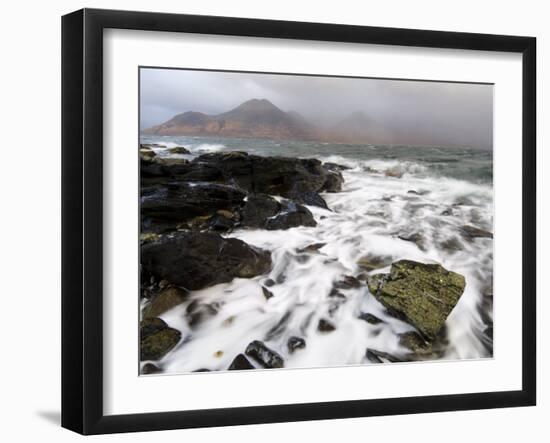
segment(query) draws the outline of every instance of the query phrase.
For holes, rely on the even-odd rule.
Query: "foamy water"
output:
[[[272,252],[273,268],[270,274],[250,279],[235,279],[231,282],[191,293],[189,301],[160,316],[171,326],[182,331],[182,342],[159,363],[164,371],[170,373],[187,372],[201,369],[226,370],[237,354],[242,353],[252,340],[260,340],[284,357],[286,367],[308,367],[368,364],[365,353],[368,348],[400,356],[408,351],[399,346],[399,333],[415,330],[411,325],[387,314],[384,307],[370,294],[366,285],[356,289],[339,289],[346,299],[329,296],[335,284],[346,276],[356,276],[364,271],[357,264],[362,257],[383,257],[388,263],[402,259],[441,263],[445,268],[465,275],[467,288],[446,322],[448,343],[441,359],[470,359],[491,357],[492,344],[483,331],[492,314],[484,303],[484,294],[492,278],[492,239],[465,240],[458,229],[465,225],[474,225],[492,232],[493,190],[490,180],[463,180],[442,175],[428,163],[409,158],[356,158],[352,155],[316,155],[319,159],[352,167],[342,173],[345,180],[342,192],[321,194],[331,210],[309,207],[317,222],[317,227],[300,227],[278,231],[240,229],[228,235]],[[194,300],[215,306],[217,313],[191,329],[185,318],[186,306]],[[305,338],[306,347],[292,353],[287,349],[288,339],[293,336]],[[317,330],[320,319],[329,320],[337,329],[328,333]],[[363,313],[371,313],[384,322],[374,326],[358,317]],[[269,278],[276,283],[269,288],[274,296],[266,300],[262,288]],[[303,254],[298,251],[314,243],[325,243],[319,250]],[[198,155],[205,142],[198,140],[196,144],[183,145]],[[423,237],[419,245],[403,239],[415,234]],[[372,272],[389,272],[389,266]],[[443,156],[450,156],[449,151],[443,150]],[[391,171],[393,176],[387,176],[384,171]]]

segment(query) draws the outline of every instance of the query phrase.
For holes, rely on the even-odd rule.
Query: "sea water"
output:
[[[459,228],[469,225],[493,232],[492,152],[467,148],[367,145],[198,137],[143,136],[140,143],[157,143],[167,147],[185,146],[192,154],[177,157],[191,158],[206,153],[238,150],[258,155],[313,158],[350,167],[342,172],[345,181],[341,193],[322,193],[330,210],[308,206],[317,221],[317,227],[300,227],[277,231],[238,229],[227,235],[271,252],[273,264],[270,274],[250,279],[240,279],[191,293],[187,302],[161,315],[168,324],[182,332],[182,342],[159,363],[168,374],[200,370],[226,370],[237,354],[243,353],[250,341],[260,340],[284,357],[286,367],[319,367],[367,364],[366,349],[372,349],[398,356],[408,353],[399,343],[399,334],[415,330],[411,325],[389,314],[364,286],[339,290],[346,298],[337,300],[329,295],[335,283],[347,276],[365,272],[357,265],[361,258],[382,258],[387,265],[370,273],[389,272],[391,261],[406,259],[427,263],[440,263],[447,269],[465,275],[466,289],[446,321],[444,350],[437,359],[476,359],[492,357],[492,294],[493,240],[489,238],[465,239]],[[215,305],[219,312],[191,329],[186,320],[185,311],[188,304],[195,299]],[[288,339],[293,336],[305,338],[306,347],[291,353],[287,347]],[[320,319],[328,319],[337,328],[331,332],[318,331]],[[358,317],[365,313],[373,314],[384,322],[374,325]],[[266,300],[262,288],[270,278],[277,283],[268,288],[274,296]],[[315,243],[325,244],[316,251],[303,254],[299,250]],[[158,155],[171,156],[165,148],[154,148]],[[416,243],[406,238],[420,238]]]

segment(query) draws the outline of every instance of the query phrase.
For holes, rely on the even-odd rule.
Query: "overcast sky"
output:
[[[410,144],[455,145],[488,148],[492,147],[493,86],[489,85],[391,80],[338,78],[217,72],[146,68],[141,70],[141,127],[146,128],[163,122],[180,113],[194,111],[215,114],[227,111],[252,98],[267,99],[284,111],[297,111],[314,123],[329,127],[337,123],[353,111],[362,111],[373,121],[389,130],[400,134],[400,138],[410,138]]]

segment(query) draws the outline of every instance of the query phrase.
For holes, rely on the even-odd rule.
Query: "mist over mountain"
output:
[[[359,143],[462,147],[491,149],[493,141],[493,85],[358,78],[258,74],[231,72],[173,70],[145,68],[141,70],[140,95],[140,127],[145,134],[267,138],[286,140],[309,140],[339,143]]]

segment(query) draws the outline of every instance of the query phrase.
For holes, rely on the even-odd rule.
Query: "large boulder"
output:
[[[140,360],[159,360],[177,345],[181,338],[181,334],[178,330],[171,328],[160,318],[149,318],[140,321]]]
[[[268,273],[272,265],[270,252],[253,247],[238,239],[232,238],[226,239],[214,233],[184,232],[175,235],[162,237],[159,241],[146,243],[141,246],[141,260],[142,272],[159,280],[165,279],[176,285],[189,290],[195,290],[230,281],[235,277],[248,278]]]
[[[252,155],[242,152],[206,153],[191,162],[201,168],[207,165],[218,169],[227,183],[234,183],[247,191],[272,195],[278,195],[292,199],[299,203],[320,205],[326,208],[326,204],[320,196],[313,198],[317,193],[325,190],[333,192],[341,188],[341,174],[325,168],[318,159],[301,159],[286,157],[268,157]]]
[[[184,223],[202,216],[211,216],[222,210],[232,213],[238,211],[243,204],[246,193],[232,186],[209,183],[197,183],[175,182],[143,188],[141,199],[141,210],[142,224],[145,228],[161,226],[165,224],[169,226]]]
[[[265,368],[271,369],[272,368],[284,368],[284,361],[282,357],[276,352],[266,346],[263,342],[259,341],[252,341],[246,349],[245,354],[253,359]]]
[[[371,293],[390,311],[416,327],[425,338],[432,340],[436,337],[443,326],[448,316],[457,303],[465,288],[465,278],[460,274],[447,270],[438,264],[427,264],[406,260],[402,260],[392,264],[390,274],[377,274],[368,278],[368,286]]]
[[[172,308],[181,304],[186,300],[187,292],[177,287],[171,286],[166,288],[165,288],[153,296],[149,304],[143,309],[143,318],[152,318],[157,317]]]

